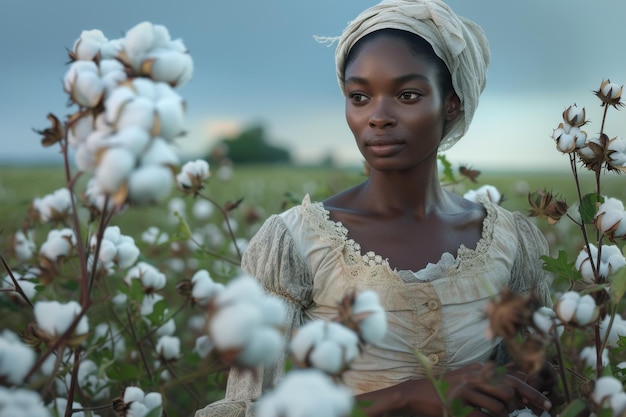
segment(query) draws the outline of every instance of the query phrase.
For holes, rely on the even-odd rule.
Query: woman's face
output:
[[[442,138],[444,125],[447,120],[452,120],[458,113],[459,99],[453,92],[447,97],[442,97],[436,65],[421,57],[411,50],[404,41],[389,36],[381,36],[366,42],[347,66],[345,72],[346,118],[361,153],[372,168],[385,171],[400,171],[413,168],[428,157],[436,157],[438,145]]]

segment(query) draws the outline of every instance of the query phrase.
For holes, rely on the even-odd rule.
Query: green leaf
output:
[[[106,371],[108,378],[119,381],[125,381],[136,380],[140,378],[139,371],[139,367],[119,361],[115,361],[115,363],[108,367]]]
[[[575,267],[575,262],[568,262],[568,255],[566,251],[560,250],[556,258],[552,258],[548,256],[542,256],[543,264],[543,269],[554,274],[554,283],[556,284],[570,280],[578,280],[580,277],[580,272]]]
[[[146,417],[161,417],[163,412],[162,407],[160,406],[158,406],[148,412],[145,416]]]
[[[441,164],[443,168],[442,177],[442,182],[450,182],[454,183],[456,181],[455,178],[451,163],[447,160],[446,156],[440,153],[437,157]]]
[[[178,223],[176,232],[170,241],[170,242],[175,241],[183,241],[191,239],[192,233],[188,223],[187,223],[186,219],[177,212],[173,213],[178,219]]]
[[[618,304],[626,291],[626,268],[620,268],[614,273],[609,276],[609,282],[611,283],[610,290],[614,303]]]
[[[585,410],[587,406],[583,400],[579,399],[576,399],[570,403],[559,415],[561,417],[576,417]]]
[[[146,316],[150,320],[151,324],[155,326],[163,324],[165,316],[165,312],[167,308],[167,301],[164,299],[157,301],[153,306],[153,312]]]
[[[356,401],[356,404],[352,411],[351,415],[349,416],[354,417],[365,417],[368,415],[364,412],[363,408],[366,408],[372,405],[375,402],[372,400],[358,400],[360,401]]]
[[[461,400],[457,398],[452,401],[451,406],[452,415],[455,417],[463,417],[467,416],[474,411],[474,408],[463,404]]]
[[[604,199],[600,196],[594,193],[590,193],[583,196],[581,203],[579,207],[579,212],[581,216],[581,219],[584,224],[591,224],[597,212],[597,203],[602,203]]]

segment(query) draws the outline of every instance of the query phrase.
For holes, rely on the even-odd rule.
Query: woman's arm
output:
[[[511,411],[527,406],[545,410],[551,407],[550,401],[541,393],[512,374],[499,374],[494,364],[481,364],[475,363],[447,373],[442,377],[447,385],[445,397],[449,404],[454,400],[460,400],[463,405],[475,408],[470,416],[508,416]],[[362,409],[369,417],[376,417],[390,415],[400,415],[439,416],[444,415],[444,405],[432,382],[426,378],[403,382],[391,387],[357,396],[357,401],[364,401],[367,405]]]

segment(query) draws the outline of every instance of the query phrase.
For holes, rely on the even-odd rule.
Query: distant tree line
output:
[[[222,138],[211,151],[210,159],[214,159],[226,158],[236,164],[255,163],[289,163],[293,160],[290,151],[285,148],[271,144],[263,125],[254,125],[247,128],[234,137]]]

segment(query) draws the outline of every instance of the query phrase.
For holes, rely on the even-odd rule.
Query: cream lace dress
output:
[[[288,339],[292,329],[311,319],[328,319],[335,316],[337,303],[350,289],[372,289],[377,291],[388,318],[388,334],[379,345],[368,347],[344,376],[345,383],[357,394],[384,388],[407,380],[424,376],[424,369],[416,353],[426,357],[435,373],[451,370],[476,361],[485,361],[493,352],[497,341],[484,338],[487,323],[482,312],[485,303],[507,284],[514,291],[524,293],[534,289],[550,304],[548,277],[542,267],[541,255],[547,254],[547,244],[541,232],[522,214],[510,212],[486,200],[481,201],[487,212],[483,225],[482,236],[474,250],[460,246],[457,254],[444,253],[439,261],[415,272],[391,269],[387,261],[374,253],[361,253],[359,244],[350,239],[347,229],[340,223],[332,221],[321,203],[311,203],[308,195],[300,205],[269,218],[251,241],[243,257],[242,267],[245,272],[258,278],[267,290],[286,301],[288,308]],[[196,412],[196,417],[219,416],[252,416],[254,400],[270,389],[281,375],[285,363],[283,359],[272,368],[261,370],[254,377],[251,372],[235,370],[230,371],[225,399],[211,404]]]

